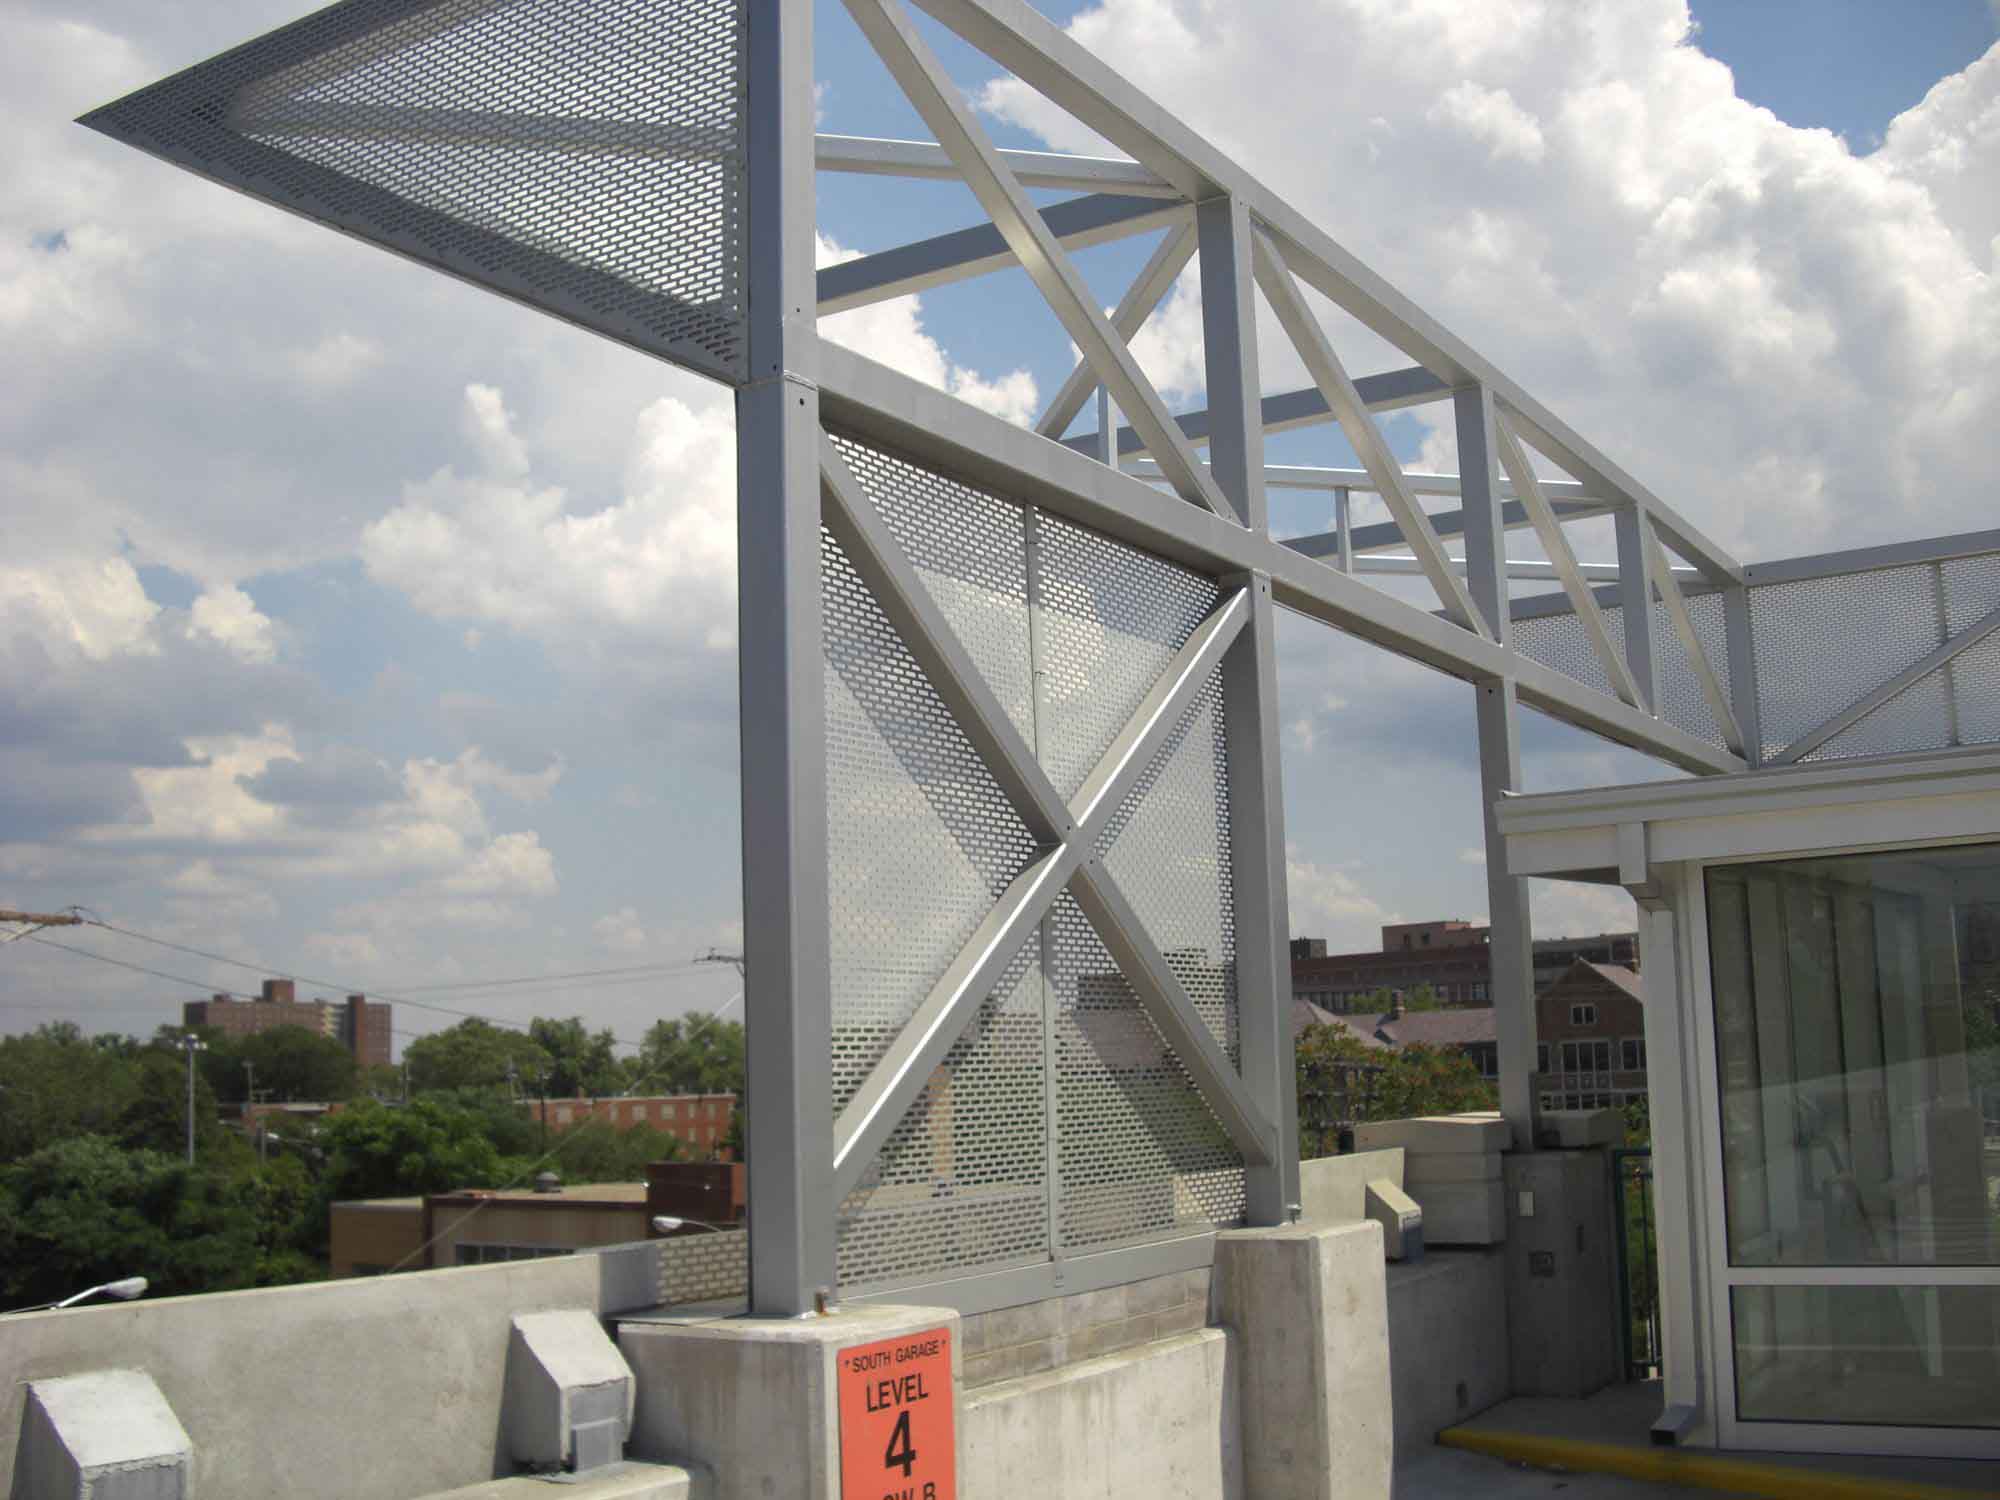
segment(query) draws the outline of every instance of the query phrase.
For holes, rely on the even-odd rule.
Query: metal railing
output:
[[[1661,1349],[1657,1241],[1650,1148],[1613,1149],[1611,1156],[1618,1273],[1620,1342],[1627,1381],[1655,1379],[1661,1374]]]

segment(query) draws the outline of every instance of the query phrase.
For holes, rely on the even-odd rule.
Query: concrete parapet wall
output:
[[[950,1331],[954,1385],[961,1369],[962,1345],[957,1311],[947,1308],[851,1304],[828,1316],[781,1320],[726,1317],[620,1322],[618,1347],[637,1378],[637,1405],[629,1448],[631,1457],[659,1462],[699,1464],[713,1476],[715,1500],[840,1500],[840,1438],[836,1363],[841,1350],[940,1326]]]
[[[1506,1256],[1503,1249],[1430,1251],[1421,1262],[1387,1268],[1387,1304],[1395,1455],[1398,1463],[1429,1447],[1439,1431],[1499,1403],[1511,1394]]]
[[[1215,1300],[1218,1317],[1237,1337],[1245,1500],[1389,1500],[1393,1459],[1389,1340],[1381,1225],[1364,1220],[1356,1224],[1230,1231],[1216,1237]]]
[[[963,1318],[964,1384],[968,1389],[1029,1375],[1203,1328],[1208,1324],[1211,1271],[1204,1268],[968,1316]]]
[[[1301,1223],[1319,1226],[1356,1222],[1368,1217],[1366,1203],[1367,1185],[1372,1181],[1386,1179],[1405,1188],[1406,1153],[1400,1146],[1300,1161]]]
[[[194,1450],[194,1491],[205,1500],[404,1500],[513,1473],[500,1416],[512,1317],[517,1313],[598,1306],[599,1274],[595,1256],[583,1256],[20,1315],[5,1320],[5,1383],[0,1385],[0,1477],[14,1474],[26,1382],[121,1367],[150,1374],[188,1434]]]
[[[1243,1494],[1232,1337],[1221,1329],[1202,1329],[968,1392],[962,1407],[959,1500],[1015,1500],[1029,1496],[1060,1496],[1067,1500],[1236,1500]]]

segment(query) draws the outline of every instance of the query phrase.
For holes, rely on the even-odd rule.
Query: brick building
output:
[[[242,1001],[220,993],[207,1000],[184,1003],[183,1026],[208,1027],[231,1037],[247,1036],[284,1026],[297,1026],[343,1044],[361,1067],[390,1064],[392,1006],[354,993],[343,1001],[297,1000],[295,981],[288,979],[266,979],[256,1000]]]
[[[1489,927],[1454,919],[1383,926],[1380,951],[1329,955],[1323,940],[1302,938],[1292,942],[1293,997],[1340,1015],[1366,1012],[1381,990],[1412,992],[1427,985],[1447,1007],[1478,1007],[1492,1004]],[[1534,984],[1538,992],[1578,960],[1637,968],[1639,957],[1636,931],[1538,940],[1533,945]]]
[[[1639,974],[1628,968],[1579,959],[1537,994],[1538,1098],[1543,1109],[1570,1109],[1618,1106],[1645,1096],[1647,1086],[1645,1033]]]
[[[526,1106],[538,1119],[545,1118],[550,1131],[559,1131],[594,1120],[603,1120],[621,1131],[644,1127],[669,1132],[697,1154],[713,1155],[720,1150],[728,1134],[737,1097],[731,1093],[706,1095],[590,1098],[584,1097],[528,1100]]]

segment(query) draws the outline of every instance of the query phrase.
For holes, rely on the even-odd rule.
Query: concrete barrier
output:
[[[1028,1496],[1072,1497],[1076,1500],[1237,1500],[1243,1494],[1235,1375],[1230,1336],[1220,1329],[1203,1329],[974,1390],[964,1398],[959,1500],[1015,1500]]]
[[[194,1452],[194,1491],[204,1500],[402,1500],[514,1473],[501,1422],[503,1383],[514,1314],[598,1305],[599,1270],[592,1255],[577,1255],[468,1268],[17,1315],[5,1319],[5,1381],[0,1383],[0,1475],[14,1476],[27,1382],[109,1369],[137,1369],[151,1376],[190,1437]]]

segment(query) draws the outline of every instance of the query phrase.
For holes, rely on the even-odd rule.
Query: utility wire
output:
[[[254,1001],[256,997],[218,987],[207,981],[154,968],[30,933],[25,935],[28,941],[131,971],[239,1001]],[[376,998],[438,1011],[451,1015],[526,1032],[529,1023],[460,1009],[427,1004],[377,992]],[[157,939],[144,939],[142,935],[126,933],[170,948],[261,972],[266,971],[268,966],[249,965]],[[643,1051],[645,1044],[614,1035],[613,1044]],[[307,983],[335,989],[345,988],[328,981],[306,977]]]
[[[347,993],[367,993],[378,999],[464,1018],[485,1020],[499,1024],[520,1027],[525,1023],[509,1021],[428,1001],[413,999],[401,992],[369,991],[365,988],[294,971],[287,971],[284,976],[311,985]],[[92,917],[86,919],[88,924],[116,934],[200,958],[257,973],[269,975],[272,965],[259,964],[149,935]],[[697,965],[690,963],[675,968],[692,972]],[[521,976],[522,983],[545,976]]]

